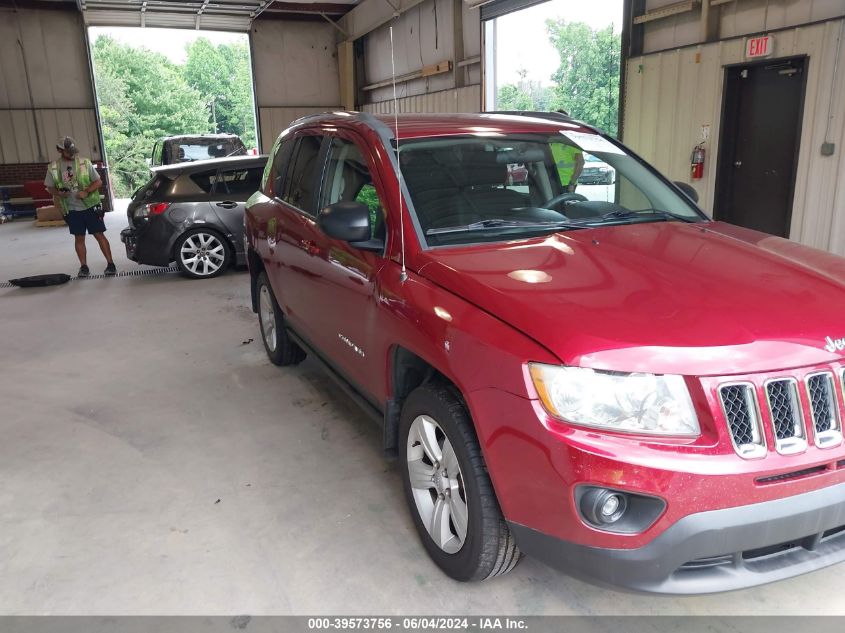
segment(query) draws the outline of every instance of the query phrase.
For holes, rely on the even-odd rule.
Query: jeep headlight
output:
[[[573,424],[624,432],[674,436],[696,436],[700,434],[700,427],[683,377],[675,375],[662,375],[598,371],[590,369],[530,363],[529,370],[534,385],[545,410],[554,417]]]

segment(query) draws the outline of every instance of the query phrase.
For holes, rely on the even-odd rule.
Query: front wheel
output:
[[[293,365],[300,362],[305,358],[306,354],[297,344],[292,341],[285,328],[282,314],[269,283],[269,280],[265,272],[261,272],[256,281],[256,287],[258,298],[259,324],[266,353],[272,363],[280,366]]]
[[[416,528],[430,557],[449,576],[460,581],[482,580],[506,573],[515,567],[521,555],[503,517],[490,481],[473,427],[462,401],[450,386],[433,383],[419,387],[409,395],[403,407],[400,423],[400,449],[403,486]]]
[[[213,231],[202,229],[186,233],[177,240],[175,247],[175,259],[180,272],[187,277],[197,279],[211,278],[219,275],[231,265],[232,259],[231,248],[225,239]]]

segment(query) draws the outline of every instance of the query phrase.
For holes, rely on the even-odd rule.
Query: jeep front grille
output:
[[[754,386],[748,382],[723,385],[718,389],[724,414],[729,426],[734,447],[741,456],[748,458],[762,456],[766,450],[765,438],[761,428]]]
[[[812,414],[815,441],[817,446],[822,447],[840,443],[841,437],[838,407],[833,375],[827,372],[823,372],[809,375],[805,378],[811,414]]]
[[[838,389],[845,391],[845,366],[835,372],[828,369],[779,377],[762,382],[747,380],[738,380],[717,385],[717,394],[733,446],[738,454],[745,458],[757,458],[765,456],[769,445],[780,454],[786,455],[804,452],[810,442],[819,448],[832,448],[841,445],[843,440],[842,419]]]
[[[776,449],[779,453],[786,454],[800,452],[806,449],[807,444],[800,404],[797,381],[791,378],[771,380],[766,385],[766,396],[773,427]]]

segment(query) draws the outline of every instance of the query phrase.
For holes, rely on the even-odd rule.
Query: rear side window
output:
[[[248,197],[257,191],[259,188],[263,170],[260,166],[251,168],[245,168],[222,170],[218,173],[215,179],[215,193],[220,194],[225,194],[242,197]]]
[[[190,174],[190,178],[203,192],[210,193],[216,177],[217,170],[215,169]]]
[[[314,214],[315,199],[315,191],[320,173],[318,162],[323,136],[302,136],[297,142],[286,174],[282,199],[289,204],[309,214]]]
[[[156,142],[153,147],[151,157],[151,166],[157,166],[162,164],[162,150],[160,142]]]

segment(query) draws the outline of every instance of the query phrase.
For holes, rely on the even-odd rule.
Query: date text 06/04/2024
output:
[[[308,630],[389,630],[393,629],[409,631],[476,630],[523,630],[527,628],[527,623],[523,619],[504,617],[475,617],[471,618],[459,617],[338,617],[331,618],[308,618]]]

